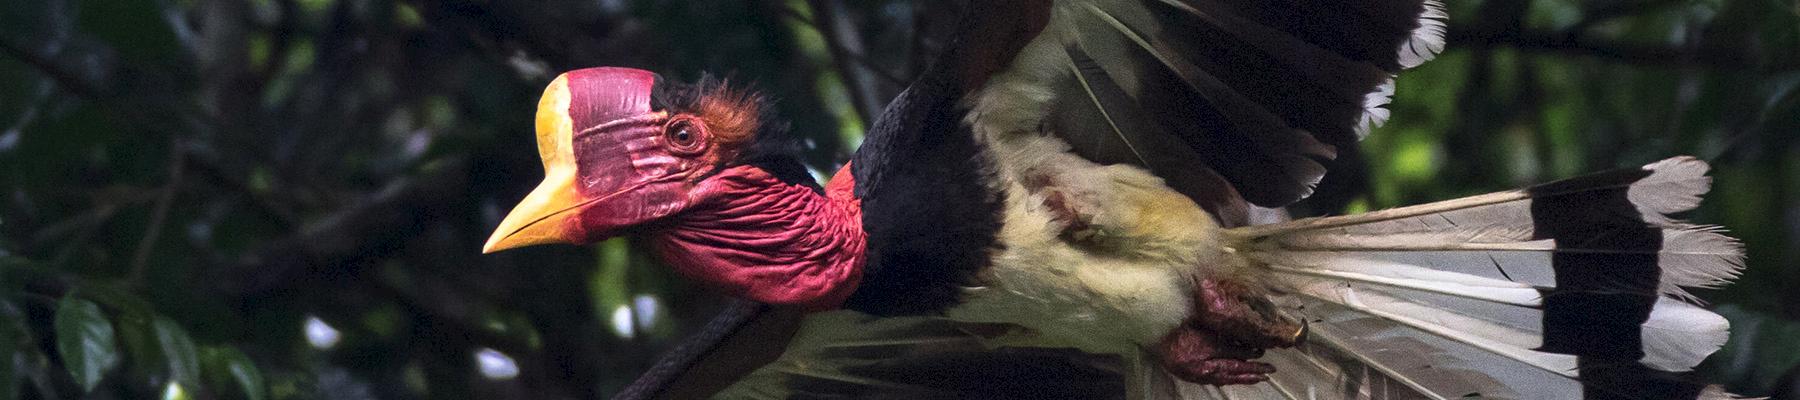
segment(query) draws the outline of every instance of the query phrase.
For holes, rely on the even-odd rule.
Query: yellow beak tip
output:
[[[501,235],[496,235],[490,239],[482,246],[482,254],[492,254],[499,251],[508,249],[512,246],[505,246],[505,237]]]
[[[482,254],[490,254],[502,251],[538,244],[553,242],[552,240],[544,240],[540,235],[522,234],[527,232],[518,232],[515,230],[503,229],[498,231],[483,245]],[[509,234],[504,232],[513,232]],[[539,240],[532,240],[534,238]]]
[[[575,223],[569,220],[569,213],[576,212],[584,204],[582,199],[572,188],[574,179],[571,167],[550,170],[545,181],[525,197],[500,223],[482,248],[484,254],[533,245],[555,243],[571,243],[564,233],[568,224]]]
[[[527,226],[522,229],[508,229],[504,224],[484,245],[482,249],[483,254],[490,254],[501,251],[537,245],[561,243],[572,244],[579,244],[554,232],[558,229],[559,223],[540,223]]]

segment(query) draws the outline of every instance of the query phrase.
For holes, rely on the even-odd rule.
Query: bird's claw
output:
[[[1184,326],[1167,335],[1157,349],[1163,367],[1178,378],[1191,382],[1215,385],[1252,384],[1268,380],[1268,374],[1275,372],[1275,367],[1266,363],[1247,361],[1262,356],[1264,349],[1224,341],[1218,336],[1191,326]]]
[[[1202,279],[1196,287],[1197,312],[1187,323],[1260,348],[1283,348],[1296,346],[1304,341],[1307,329],[1305,324],[1281,316],[1265,297],[1255,295],[1234,284],[1213,279]]]
[[[1156,350],[1165,368],[1179,378],[1196,383],[1219,385],[1259,383],[1266,380],[1276,369],[1271,365],[1250,360],[1261,357],[1266,349],[1292,347],[1302,343],[1306,334],[1306,325],[1281,316],[1267,299],[1252,294],[1237,285],[1212,279],[1204,279],[1197,285],[1195,293],[1196,311],[1183,325],[1166,336]]]

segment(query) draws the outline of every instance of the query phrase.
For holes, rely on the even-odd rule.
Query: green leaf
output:
[[[155,335],[151,318],[147,316],[140,318],[129,316],[130,312],[109,305],[102,299],[95,302],[112,311],[113,330],[122,354],[122,363],[121,367],[128,376],[155,376],[159,379],[166,377],[166,368]],[[78,292],[86,299],[95,300],[88,292]],[[163,383],[160,379],[152,383]]]
[[[231,347],[206,347],[200,355],[205,368],[208,381],[222,398],[239,398],[251,400],[262,400],[266,398],[266,388],[264,378],[255,364],[239,350]],[[231,395],[227,387],[237,388],[238,397]]]
[[[81,285],[76,293],[83,298],[104,306],[108,309],[115,311],[115,320],[128,320],[148,326],[151,320],[156,314],[154,306],[128,289],[119,288],[112,285],[95,283]]]
[[[84,392],[91,392],[102,380],[106,374],[120,363],[113,327],[97,305],[92,302],[71,297],[65,297],[60,302],[54,318],[57,347],[66,369]]]
[[[154,319],[153,328],[160,352],[166,364],[170,380],[192,388],[197,388],[201,379],[198,349],[189,335],[179,324],[165,317],[159,316]]]

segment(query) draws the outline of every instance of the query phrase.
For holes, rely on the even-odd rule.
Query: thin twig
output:
[[[156,5],[162,10],[161,15],[163,21],[169,28],[180,48],[189,56],[199,55],[196,34],[182,9],[171,4],[166,0],[157,0]]]
[[[59,269],[82,247],[87,243],[104,223],[116,214],[119,207],[118,204],[107,203],[100,205],[90,212],[67,223],[77,223],[73,237],[61,242],[65,245],[59,250],[49,264],[53,268]]]
[[[813,26],[821,35],[828,45],[833,66],[843,78],[844,84],[854,104],[856,112],[864,124],[868,124],[880,111],[883,104],[874,98],[874,84],[867,69],[860,63],[853,61],[860,56],[852,56],[861,52],[862,45],[860,36],[849,20],[848,13],[841,2],[837,0],[813,0],[809,2],[813,12]]]
[[[75,75],[44,55],[30,51],[9,40],[0,39],[0,53],[19,60],[31,66],[47,76],[64,88],[82,97],[91,97],[101,91],[97,86]]]
[[[151,253],[163,230],[171,206],[183,183],[185,167],[183,152],[184,146],[178,136],[172,136],[170,141],[169,162],[169,179],[157,199],[145,232],[136,249],[131,266],[131,271],[128,282],[134,286],[141,285],[144,281],[146,270]]]

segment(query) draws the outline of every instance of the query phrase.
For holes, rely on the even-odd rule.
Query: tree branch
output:
[[[809,2],[813,10],[812,24],[823,36],[830,50],[835,69],[843,76],[845,84],[855,104],[857,113],[865,125],[871,123],[886,103],[876,98],[876,89],[871,66],[857,62],[863,52],[863,45],[861,37],[843,4],[840,0],[813,0]]]
[[[224,266],[228,279],[221,287],[239,296],[250,296],[290,286],[291,281],[313,275],[337,276],[344,274],[343,270],[370,260],[384,259],[400,249],[404,241],[425,231],[431,221],[445,217],[447,208],[465,197],[468,163],[460,159],[438,161],[429,171],[395,180],[366,201],[333,214],[289,237],[268,242],[258,250],[250,252],[236,263]]]
[[[100,92],[99,86],[76,75],[69,69],[44,55],[33,52],[24,48],[19,44],[6,39],[0,38],[0,53],[18,60],[36,69],[65,89],[81,97],[90,98]]]
[[[185,158],[181,153],[184,147],[178,136],[172,136],[170,141],[169,158],[169,179],[159,194],[144,233],[133,255],[130,273],[128,280],[133,286],[143,284],[150,255],[164,228],[171,206],[179,192],[184,180]]]

